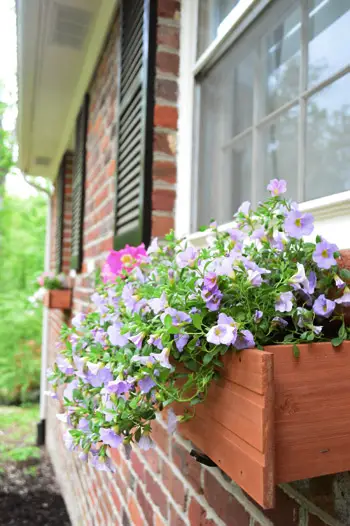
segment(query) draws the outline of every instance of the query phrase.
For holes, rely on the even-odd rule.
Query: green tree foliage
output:
[[[37,276],[43,269],[47,199],[41,195],[24,199],[5,195],[2,208],[0,212],[0,371],[0,401],[17,402],[33,397],[38,393],[40,382],[40,355],[42,312],[42,308],[34,308],[28,299],[36,289],[35,281]]]

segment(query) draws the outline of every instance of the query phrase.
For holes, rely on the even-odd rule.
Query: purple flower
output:
[[[287,184],[285,180],[281,179],[281,180],[276,179],[272,179],[269,183],[266,190],[270,191],[272,197],[278,196],[286,192],[287,188]]]
[[[273,233],[273,237],[270,240],[271,247],[279,251],[283,250],[285,245],[288,241],[286,237],[282,232],[276,231]]]
[[[82,451],[81,451],[78,456],[79,459],[83,462],[87,462],[88,460],[88,453],[86,453]]]
[[[324,326],[312,326],[312,331],[313,329],[314,334],[319,335],[321,334],[323,327]]]
[[[316,286],[317,278],[316,273],[313,271],[311,271],[307,280],[304,284],[304,290],[309,294],[313,294]]]
[[[127,309],[129,309],[132,313],[135,312],[136,307],[138,300],[139,299],[135,297],[133,293],[133,288],[131,284],[127,283],[124,287],[122,293],[122,298]]]
[[[103,443],[109,445],[109,446],[114,448],[118,448],[123,441],[123,436],[117,434],[111,429],[101,428],[100,431],[100,438]]]
[[[324,294],[321,294],[315,301],[313,306],[313,310],[316,315],[328,318],[332,313],[335,307],[336,306],[334,301],[327,299]]]
[[[179,325],[184,323],[188,323],[192,321],[191,317],[186,313],[169,307],[170,308],[166,308],[164,312],[161,316],[161,320],[164,324],[165,316],[170,315],[172,319],[172,322],[174,326],[179,326]]]
[[[79,313],[74,317],[73,317],[72,321],[72,325],[78,329],[79,329],[83,326],[82,325],[86,318],[85,314],[81,313]]]
[[[154,335],[151,335],[148,340],[147,343],[156,347],[160,350],[163,350],[164,347],[162,343],[161,338]]]
[[[344,294],[339,298],[335,300],[335,303],[346,306],[350,306],[350,291],[349,289],[345,289],[344,292]]]
[[[96,469],[99,471],[113,472],[117,471],[111,460],[109,457],[101,457],[97,455],[93,455],[91,459],[91,465]]]
[[[288,322],[282,318],[280,317],[274,317],[272,320],[272,325],[281,327],[282,328],[288,326]]]
[[[95,342],[101,344],[101,345],[105,345],[106,341],[106,332],[102,329],[100,328],[96,328],[91,331]]]
[[[110,367],[104,367],[100,368],[100,364],[93,364],[88,361],[87,366],[89,370],[86,376],[87,380],[92,387],[100,387],[104,385],[113,380],[113,376],[109,368]]]
[[[138,381],[138,385],[141,391],[141,393],[146,394],[153,388],[156,384],[149,375],[144,377]]]
[[[138,333],[138,334],[133,336],[129,336],[129,340],[135,345],[137,349],[141,349],[142,347],[143,340],[145,336],[144,333]]]
[[[192,247],[190,247],[192,246],[188,247],[183,251],[178,253],[176,257],[176,262],[179,267],[179,268],[192,267],[195,265],[198,254],[196,250]]]
[[[289,281],[292,283],[297,284],[302,284],[306,281],[306,277],[304,265],[299,263],[297,263],[297,273],[296,273],[291,277]]]
[[[216,289],[217,283],[217,275],[213,272],[208,272],[204,277],[204,288],[209,291]]]
[[[317,243],[316,248],[313,254],[313,261],[317,264],[319,268],[324,269],[328,269],[337,264],[333,254],[338,251],[338,247],[334,244],[329,243],[325,240],[323,240],[319,243]]]
[[[228,325],[234,328],[236,328],[236,324],[232,317],[228,316],[224,313],[220,313],[218,317],[218,325]]]
[[[217,345],[222,344],[227,345],[231,345],[236,341],[237,333],[237,329],[227,324],[220,324],[212,327],[209,331],[206,338],[208,342]]]
[[[143,435],[138,442],[138,445],[142,450],[147,451],[150,449],[154,448],[154,444],[153,442],[148,435]]]
[[[91,297],[92,302],[96,305],[98,309],[101,314],[104,314],[108,312],[108,308],[106,307],[107,299],[103,297],[99,294],[96,291]]]
[[[167,427],[169,434],[174,434],[175,430],[176,431],[178,420],[176,415],[173,409],[171,407],[168,412],[168,418]]]
[[[284,292],[286,293],[281,293],[275,304],[275,310],[281,312],[289,312],[292,310],[293,306],[293,296],[292,292]]]
[[[147,254],[150,255],[150,254],[159,252],[160,250],[158,243],[158,239],[157,237],[153,239],[147,250]]]
[[[206,303],[206,307],[211,311],[216,311],[219,309],[222,297],[223,297],[223,295],[219,289],[209,298],[209,299]]]
[[[60,371],[65,374],[68,375],[69,375],[73,374],[75,370],[74,369],[67,359],[61,355],[58,355],[56,359],[56,364]]]
[[[89,420],[84,417],[79,420],[78,429],[84,432],[84,433],[88,433],[90,431],[89,424]]]
[[[201,310],[195,307],[193,307],[190,309],[190,313],[193,314],[201,312],[199,311]]]
[[[131,382],[120,379],[116,379],[118,380],[110,381],[108,384],[105,389],[105,391],[109,394],[115,393],[118,397],[119,396],[126,393],[127,392],[129,392],[133,385],[133,383]]]
[[[311,234],[314,228],[313,223],[314,219],[312,214],[307,213],[303,214],[301,211],[293,210],[288,213],[284,223],[285,230],[288,235],[297,239],[301,239],[303,236]]]
[[[255,323],[259,323],[263,316],[263,312],[259,310],[256,310],[253,317]]]
[[[249,330],[243,330],[239,332],[237,337],[234,343],[234,347],[238,350],[241,350],[249,348],[255,347],[255,343],[254,338],[252,334]]]
[[[170,350],[168,348],[164,348],[162,352],[160,353],[151,353],[150,356],[152,358],[163,367],[168,369],[172,369],[172,367],[169,361]]]
[[[261,286],[262,282],[263,282],[261,274],[257,271],[254,271],[249,269],[247,272],[248,276],[248,280],[251,284],[253,286],[257,287]]]
[[[334,278],[335,283],[337,288],[344,288],[346,284],[345,283],[338,275],[335,275]]]
[[[64,444],[68,451],[72,451],[76,449],[76,446],[75,446],[73,437],[69,431],[68,429],[64,434],[63,437]]]
[[[178,351],[181,352],[182,352],[187,343],[189,339],[189,335],[185,334],[175,334],[174,337],[175,344]]]
[[[245,216],[249,215],[251,204],[249,201],[244,201],[238,209],[238,213],[241,213],[245,215]]]
[[[165,308],[167,302],[166,297],[164,292],[163,292],[160,298],[156,298],[148,300],[148,304],[155,314],[159,314],[159,312],[163,311]]]
[[[73,391],[77,388],[79,383],[78,380],[73,380],[72,382],[68,383],[63,393],[63,397],[71,401],[73,400]]]
[[[113,324],[115,325],[111,325],[107,330],[107,333],[109,337],[111,344],[119,347],[123,347],[127,345],[129,338],[129,333],[123,334],[121,334],[120,329],[120,324]]]
[[[244,236],[245,238],[244,233],[237,229],[230,229],[229,228],[228,233],[231,239],[231,246],[237,251],[242,249],[243,245],[242,240],[243,242]]]

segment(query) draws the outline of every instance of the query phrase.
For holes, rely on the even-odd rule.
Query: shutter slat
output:
[[[89,98],[86,94],[84,101],[77,117],[76,124],[76,129],[75,152],[72,191],[72,233],[71,256],[71,268],[79,272],[82,264],[83,234],[84,209],[85,189],[86,163],[86,148],[87,132],[88,110]]]

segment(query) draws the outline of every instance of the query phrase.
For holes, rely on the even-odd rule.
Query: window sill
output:
[[[300,211],[312,213],[315,219],[315,231],[308,239],[313,240],[317,234],[325,237],[328,241],[336,244],[341,249],[350,249],[350,191],[337,194],[305,202],[300,204]],[[207,245],[207,239],[210,234],[209,230],[202,232],[196,232],[187,236],[187,240],[195,247],[200,248]],[[234,223],[230,222],[219,226],[219,230],[222,231],[232,228]]]

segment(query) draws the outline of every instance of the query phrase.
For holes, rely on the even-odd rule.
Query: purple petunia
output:
[[[59,370],[63,373],[67,375],[70,375],[74,373],[74,367],[70,364],[68,360],[61,355],[58,355],[56,359],[56,364]]]
[[[143,435],[138,442],[138,445],[142,450],[147,451],[150,449],[154,448],[154,443],[148,435]]]
[[[154,346],[160,350],[163,350],[164,346],[163,346],[160,336],[150,335],[149,340],[148,338],[147,343]]]
[[[339,276],[335,275],[334,278],[335,283],[336,287],[342,289],[340,288],[344,288],[346,284],[345,283]]]
[[[113,464],[112,460],[108,457],[101,457],[97,455],[93,455],[91,459],[91,464],[95,469],[99,471],[114,472],[116,471],[116,467]]]
[[[170,363],[169,362],[169,358],[170,352],[169,348],[164,348],[162,352],[160,353],[151,353],[150,356],[152,358],[160,365],[165,368],[169,369],[173,369]]]
[[[227,324],[220,324],[212,327],[209,331],[206,338],[208,342],[217,345],[221,344],[226,345],[230,345],[234,343],[236,339],[237,335],[237,329]]]
[[[174,326],[178,326],[181,324],[186,323],[190,323],[192,320],[190,316],[186,313],[169,307],[170,308],[166,308],[164,312],[161,316],[161,320],[164,324],[165,316],[170,315],[172,319],[172,323]]]
[[[73,437],[69,431],[68,429],[63,435],[63,439],[65,446],[66,447],[68,451],[72,451],[76,449],[76,446],[75,446]]]
[[[86,318],[86,315],[82,313],[78,313],[72,320],[72,325],[78,329],[80,329]]]
[[[88,372],[86,376],[87,381],[94,387],[100,387],[104,385],[113,380],[113,376],[111,372],[109,367],[103,367],[99,364],[94,364],[90,362],[87,362]]]
[[[123,436],[119,435],[109,428],[108,429],[104,428],[100,428],[100,438],[103,443],[109,445],[110,447],[117,448],[121,445],[124,439]]]
[[[315,301],[313,306],[313,310],[316,315],[328,318],[332,313],[334,311],[335,305],[336,305],[334,301],[327,299],[324,294],[321,294]]]
[[[148,300],[148,304],[155,314],[158,314],[165,309],[167,303],[165,293],[163,292],[160,298],[156,298]]]
[[[263,312],[259,310],[256,310],[253,317],[255,323],[259,323],[263,316]]]
[[[84,432],[84,433],[88,433],[90,431],[89,424],[89,420],[84,417],[79,420],[78,429]]]
[[[318,265],[319,268],[324,269],[328,269],[337,264],[333,254],[338,251],[338,247],[334,244],[329,243],[325,240],[323,240],[319,243],[317,243],[316,248],[314,252],[312,257],[314,262]]]
[[[119,347],[123,347],[127,345],[129,338],[130,334],[129,333],[123,334],[122,335],[120,331],[121,323],[111,325],[107,330],[107,333],[111,344]]]
[[[345,306],[350,306],[350,291],[348,288],[344,290],[344,294],[339,298],[335,300],[335,303]]]
[[[251,203],[248,201],[244,201],[238,209],[238,213],[242,213],[243,215],[248,216],[250,212]]]
[[[314,219],[311,213],[303,213],[297,210],[291,210],[287,215],[284,224],[285,230],[288,235],[297,239],[301,239],[303,236],[310,235],[314,228],[313,223]]]
[[[129,336],[129,340],[135,345],[137,349],[141,349],[142,347],[143,341],[145,336],[144,333],[138,333],[138,334],[133,336]]]
[[[203,283],[204,285],[205,290],[210,291],[216,289],[217,285],[217,275],[213,272],[207,272],[209,273],[205,274]]]
[[[243,330],[238,333],[238,334],[236,339],[234,343],[234,347],[238,350],[241,350],[255,347],[255,343],[253,335],[249,330]]]
[[[251,270],[249,269],[247,272],[248,276],[248,280],[252,286],[256,287],[260,287],[263,281],[260,272]]]
[[[189,335],[185,334],[175,334],[174,337],[175,344],[178,351],[181,352],[182,352],[187,343],[189,339]]]
[[[274,326],[278,326],[282,328],[285,328],[288,324],[288,322],[282,318],[277,316],[272,319],[272,325]]]
[[[156,384],[150,376],[145,376],[145,377],[141,379],[138,381],[138,385],[141,391],[141,393],[146,394],[153,388]]]
[[[77,388],[79,384],[78,380],[73,380],[72,382],[68,383],[63,393],[63,397],[71,401],[73,400],[73,391]]]
[[[276,179],[272,179],[269,183],[266,190],[270,191],[272,197],[278,196],[286,192],[287,190],[287,184],[285,180],[281,179],[282,180]]]
[[[167,427],[169,434],[174,434],[176,430],[178,421],[178,419],[173,409],[171,407],[168,412],[168,418]]]
[[[211,311],[216,311],[219,309],[222,297],[223,297],[223,295],[219,289],[215,292],[215,293],[211,295],[209,299],[206,303],[206,307]]]
[[[198,254],[196,250],[192,247],[188,247],[183,251],[178,253],[176,257],[176,262],[179,268],[192,267],[195,265]]]
[[[275,310],[281,312],[289,312],[292,310],[293,306],[293,296],[292,292],[285,292],[280,294],[276,302],[275,303]]]
[[[116,379],[118,380],[110,381],[105,388],[105,392],[109,394],[115,393],[118,397],[128,392],[132,389],[133,385],[133,383],[132,382],[120,379]]]

